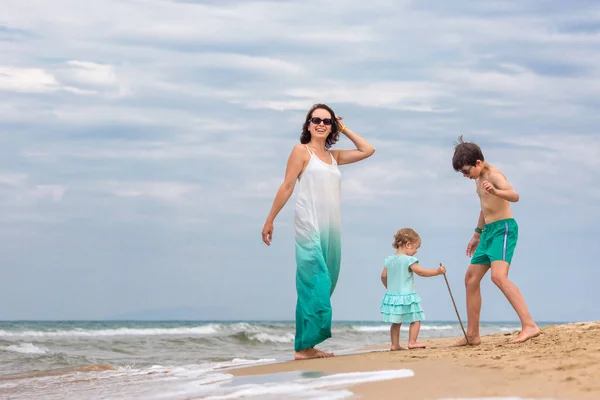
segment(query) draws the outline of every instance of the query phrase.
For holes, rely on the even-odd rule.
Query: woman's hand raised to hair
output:
[[[336,116],[336,122],[338,129],[341,133],[344,133],[344,125],[342,119],[343,121],[343,117],[339,116]]]
[[[331,151],[336,160],[339,165],[349,164],[360,161],[371,156],[375,151],[374,147],[368,143],[365,139],[361,137],[343,124],[343,117],[339,116],[336,116],[336,123],[339,129],[356,147],[356,149],[350,150],[333,150]]]

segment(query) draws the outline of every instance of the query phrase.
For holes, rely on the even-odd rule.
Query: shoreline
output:
[[[407,369],[414,370],[414,377],[354,385],[347,388],[362,399],[395,399],[404,394],[409,395],[414,399],[487,398],[501,396],[514,396],[526,399],[581,400],[600,399],[600,321],[543,326],[541,335],[522,344],[509,344],[508,341],[516,336],[519,332],[482,336],[482,344],[478,346],[450,347],[459,338],[421,339],[428,348],[415,350],[385,351],[390,345],[362,348],[363,353],[339,355],[331,358],[281,362],[228,370],[235,377],[272,374],[286,372],[314,371],[329,374]],[[326,351],[326,344],[320,348]]]

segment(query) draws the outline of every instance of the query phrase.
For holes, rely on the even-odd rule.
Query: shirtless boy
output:
[[[468,178],[475,180],[477,193],[480,199],[481,209],[475,233],[467,246],[466,253],[472,259],[465,276],[466,296],[468,320],[467,339],[463,338],[456,343],[457,346],[472,345],[479,345],[481,341],[479,329],[481,302],[480,282],[490,268],[492,280],[504,294],[520,318],[522,329],[519,335],[509,343],[522,343],[540,334],[540,329],[531,317],[526,304],[519,290],[508,278],[509,268],[518,239],[518,226],[512,215],[509,203],[519,201],[519,195],[511,186],[502,172],[484,160],[481,149],[474,143],[464,142],[461,135],[452,159],[453,168]]]

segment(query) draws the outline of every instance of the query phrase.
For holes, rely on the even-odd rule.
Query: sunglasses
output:
[[[464,176],[470,175],[471,169],[475,166],[471,166],[465,170],[461,169],[460,172],[464,175],[466,175]]]
[[[313,117],[309,119],[309,121],[316,125],[319,125],[322,121],[324,125],[332,125],[333,121],[331,118],[327,118],[323,119],[317,117]]]

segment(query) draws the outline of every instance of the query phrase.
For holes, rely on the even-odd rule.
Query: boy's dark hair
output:
[[[461,134],[458,139],[458,143],[456,143],[452,163],[454,170],[459,171],[465,166],[475,166],[477,160],[484,161],[484,157],[482,152],[480,148],[477,144],[470,142],[465,142]]]

